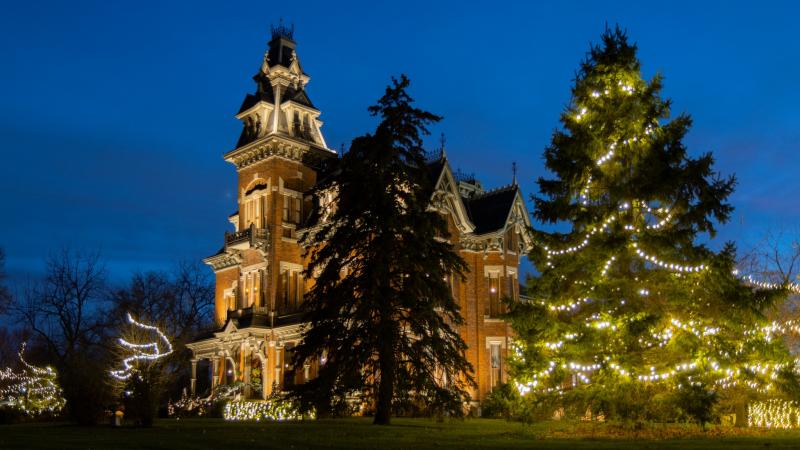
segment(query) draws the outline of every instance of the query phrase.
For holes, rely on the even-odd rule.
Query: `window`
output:
[[[292,221],[296,224],[300,224],[301,220],[302,199],[298,198],[293,198],[292,201],[294,208],[293,207]]]
[[[487,279],[488,298],[485,307],[484,315],[491,317],[495,317],[499,315],[500,311],[500,280],[498,274],[491,274]]]
[[[223,296],[223,302],[226,306],[226,310],[236,310],[236,300],[235,291],[232,287],[231,289],[225,289]]]
[[[288,195],[284,195],[283,200],[283,208],[282,221],[284,222],[288,222],[289,220],[290,197]]]
[[[287,388],[295,385],[296,372],[292,362],[294,352],[293,349],[293,345],[288,344],[284,347],[283,354],[283,373],[282,388]]]
[[[304,291],[304,282],[302,274],[302,265],[290,263],[281,262],[280,277],[280,312],[284,314],[296,312],[302,302]]]
[[[240,303],[241,302],[240,308],[247,308],[255,306],[263,306],[262,297],[264,269],[259,269],[257,270],[252,270],[243,274],[240,281],[240,286],[242,286]]]
[[[288,280],[289,274],[290,273],[285,271],[280,274],[281,296],[281,308],[279,308],[284,312],[288,311],[289,295],[288,289],[289,285]]]
[[[506,233],[504,241],[505,241],[506,250],[507,252],[516,253],[517,249],[517,240],[518,238],[516,234],[513,229],[509,229]]]
[[[506,267],[507,276],[505,289],[506,295],[515,301],[519,299],[519,283],[517,277],[517,268],[511,267]]]
[[[299,114],[296,110],[293,116],[293,135],[296,136],[300,135],[301,129],[300,131],[301,124]]]
[[[243,219],[243,228],[248,228],[251,224],[258,228],[265,228],[266,222],[268,201],[267,200],[267,185],[263,183],[259,183],[248,191],[243,197],[241,201],[241,215]]]
[[[501,343],[497,342],[492,342],[490,345],[491,386],[493,388],[497,386],[501,381],[501,366],[502,362],[501,351]]]

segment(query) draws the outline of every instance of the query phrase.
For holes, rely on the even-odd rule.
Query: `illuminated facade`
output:
[[[328,148],[321,131],[320,113],[304,91],[309,79],[300,64],[290,29],[275,29],[262,65],[255,77],[257,93],[248,95],[236,117],[245,125],[236,148],[223,156],[238,169],[238,211],[229,217],[235,231],[225,233],[224,245],[217,254],[204,259],[216,274],[215,320],[219,328],[188,345],[193,352],[192,390],[196,390],[198,361],[207,361],[212,386],[243,381],[248,397],[266,397],[276,385],[279,389],[314,377],[320,361],[312,361],[296,370],[289,366],[293,346],[301,339],[302,320],[297,311],[313,281],[302,276],[306,261],[298,238],[303,229],[314,226],[325,217],[314,210],[327,199],[314,199],[309,193],[337,154]],[[504,361],[509,344],[510,326],[498,317],[503,311],[501,297],[519,298],[519,259],[531,248],[529,216],[517,184],[485,192],[477,180],[454,176],[443,150],[440,158],[430,163],[437,178],[430,204],[447,215],[453,244],[470,267],[465,281],[453,279],[453,292],[466,322],[459,331],[469,347],[467,355],[475,370],[476,389],[472,393],[473,399],[482,400],[495,384],[506,381]]]

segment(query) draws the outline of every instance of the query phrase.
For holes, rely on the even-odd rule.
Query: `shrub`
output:
[[[687,417],[700,425],[704,430],[706,424],[715,419],[714,410],[718,400],[716,392],[708,390],[702,385],[698,383],[691,383],[689,384],[682,384],[682,386],[675,395],[676,405]]]
[[[520,396],[516,388],[510,382],[496,386],[481,405],[481,416],[488,418],[504,418],[508,420],[517,415],[520,411]]]

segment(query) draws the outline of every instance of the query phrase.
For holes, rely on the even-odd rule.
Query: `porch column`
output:
[[[197,370],[197,364],[198,360],[192,357],[191,362],[191,372],[190,391],[193,397],[196,393]]]
[[[250,382],[251,378],[250,374],[252,365],[251,358],[251,351],[249,346],[243,345],[241,352],[242,352],[243,365],[242,369],[242,380],[244,384],[244,392],[245,398],[249,398],[251,394],[251,389]]]
[[[282,377],[281,377],[283,361],[284,354],[283,351],[283,346],[275,346],[275,376],[274,383],[279,389],[283,389]]]
[[[218,378],[219,364],[220,358],[217,356],[213,356],[210,361],[211,362],[210,366],[211,376],[211,387],[213,388],[218,385]]]

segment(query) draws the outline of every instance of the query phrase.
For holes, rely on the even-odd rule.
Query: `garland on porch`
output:
[[[265,400],[233,401],[226,403],[223,412],[224,419],[228,421],[258,421],[265,420],[274,421],[301,420],[305,418],[315,419],[315,414],[312,412],[304,416],[295,402],[286,397],[285,393],[280,392],[277,385],[273,385],[272,393]]]

